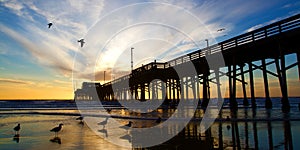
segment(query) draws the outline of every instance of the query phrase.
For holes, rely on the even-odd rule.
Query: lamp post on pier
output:
[[[209,41],[210,40],[206,39],[205,40],[207,44],[207,47],[209,47]]]
[[[105,82],[105,77],[106,71],[104,71],[104,84]]]
[[[131,73],[133,70],[133,49],[135,48],[131,47]]]

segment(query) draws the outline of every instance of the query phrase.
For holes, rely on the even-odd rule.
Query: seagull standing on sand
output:
[[[162,120],[161,117],[158,117],[155,122],[159,124],[159,122],[160,124]]]
[[[120,128],[127,129],[131,127],[132,127],[133,123],[132,121],[129,121],[128,124],[125,125],[120,127]]]
[[[105,110],[109,113],[113,110],[110,108],[108,108]]]
[[[79,117],[75,119],[78,120],[82,121],[84,117],[82,116]]]
[[[20,122],[15,128],[14,126],[15,135],[18,135],[21,128],[20,126]]]
[[[85,39],[81,39],[77,41],[80,42],[81,47],[83,47],[84,43],[85,43],[84,40]]]
[[[50,23],[48,23],[48,28],[49,28],[53,25],[50,21]]]
[[[120,127],[121,128],[127,130],[127,134],[129,134],[130,129],[128,128],[131,128],[133,124],[133,122],[131,121],[129,121],[128,124],[125,125]]]
[[[82,116],[79,117],[75,119],[78,120],[80,120],[79,124],[82,124],[83,126],[84,122],[83,121],[84,117]]]
[[[57,137],[57,133],[62,129],[63,124],[61,122],[61,125],[60,123],[58,127],[55,127],[49,131],[54,132],[55,132],[55,137]]]

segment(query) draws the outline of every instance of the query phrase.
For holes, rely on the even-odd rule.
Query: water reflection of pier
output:
[[[264,120],[255,121],[257,111],[250,109],[245,109],[241,112],[231,111],[231,119],[236,121],[217,121],[207,130],[203,133],[199,130],[200,126],[199,122],[191,122],[177,135],[168,141],[159,145],[153,147],[145,148],[136,148],[137,150],[142,149],[221,149],[219,150],[226,149],[293,149],[293,144],[291,123],[288,119],[288,115],[283,117],[286,118],[279,121],[273,121],[269,118]],[[242,121],[237,118],[234,118],[242,115],[246,118],[250,118],[245,122],[243,118]],[[133,136],[132,139],[133,145],[137,146],[137,142],[136,144]],[[268,111],[268,114],[271,118],[271,111]],[[221,113],[220,117],[223,115]],[[244,114],[237,114],[242,113]]]

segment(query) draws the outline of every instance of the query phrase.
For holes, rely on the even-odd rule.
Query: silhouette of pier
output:
[[[211,97],[210,84],[215,84],[219,86],[221,77],[227,76],[228,80],[230,107],[234,109],[238,107],[236,99],[237,95],[237,83],[240,81],[244,99],[243,104],[246,106],[256,107],[255,82],[254,70],[261,70],[264,82],[265,104],[265,108],[272,108],[272,101],[270,97],[269,84],[268,76],[272,76],[277,77],[282,97],[282,111],[290,111],[290,106],[288,96],[287,76],[286,71],[296,66],[300,69],[300,14],[296,15],[255,30],[232,38],[203,49],[198,50],[166,62],[152,62],[135,69],[128,75],[124,76],[102,85],[99,83],[83,83],[82,89],[75,90],[75,99],[92,99],[96,97],[103,101],[107,101],[136,99],[142,101],[154,99],[161,99],[170,102],[176,103],[181,99],[196,99],[201,101],[201,106],[206,107]],[[183,68],[187,67],[189,63],[193,64],[197,72],[196,76],[188,72],[183,73],[179,78],[175,68]],[[207,57],[215,58],[222,53],[225,65],[210,67]],[[287,66],[285,56],[290,54],[294,54],[298,57],[295,62]],[[250,105],[248,102],[246,86],[250,86]],[[276,73],[268,69],[269,65],[275,65]],[[249,77],[249,81],[244,79],[247,73]],[[94,94],[91,94],[90,90],[95,90]]]

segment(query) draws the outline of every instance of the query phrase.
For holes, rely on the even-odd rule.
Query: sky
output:
[[[263,2],[259,0],[246,1],[236,0],[223,1],[219,0],[188,0],[184,1],[178,0],[163,1],[107,0],[91,0],[87,1],[71,0],[51,0],[47,1],[35,0],[0,0],[0,99],[72,99],[74,89],[79,88],[82,81],[93,81],[104,82],[104,70],[106,82],[130,73],[130,48],[134,46],[134,68],[155,60],[164,62],[206,46],[205,38],[209,40],[209,45],[231,38],[296,14],[300,13],[300,2],[296,0],[273,0],[269,2]],[[297,80],[295,76],[297,69],[293,69],[289,72],[291,81]],[[85,45],[81,48],[77,40],[85,38]],[[278,89],[278,84],[272,84],[271,89]],[[50,22],[54,23],[50,28],[46,25]],[[292,82],[296,88],[300,85]],[[291,95],[296,95],[294,90]],[[226,29],[218,32],[222,28]]]

